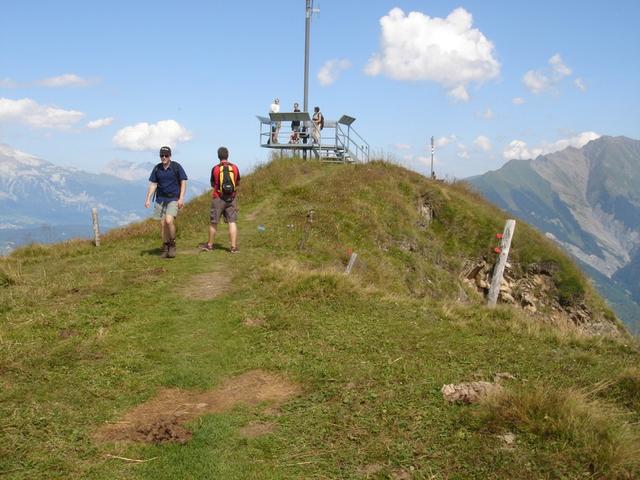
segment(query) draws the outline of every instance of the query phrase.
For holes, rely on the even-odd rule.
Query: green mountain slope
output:
[[[522,222],[517,224],[508,274],[514,278],[532,271],[549,270],[547,283],[539,283],[538,297],[549,306],[529,315],[516,304],[487,309],[483,295],[461,277],[482,256],[490,258],[507,216],[460,184],[446,185],[384,162],[344,167],[281,158],[244,177],[240,193],[240,255],[228,254],[225,227],[221,227],[220,247],[209,253],[192,248],[206,237],[209,199],[205,196],[188,203],[178,220],[178,258],[159,260],[157,225],[150,221],[108,233],[98,249],[85,242],[22,248],[0,262],[0,471],[5,478],[185,479],[412,478],[636,478],[640,473],[639,351],[636,341],[628,336],[589,336],[571,322],[552,325],[550,319],[575,306],[589,312],[592,318],[615,326],[615,319],[576,267],[553,243]],[[449,404],[440,393],[443,384],[492,379],[504,371],[503,392],[474,405]],[[351,275],[343,274],[350,252],[359,253]],[[125,441],[113,432],[126,432],[138,442]]]
[[[596,239],[591,235],[583,231],[568,207],[561,199],[550,183],[539,175],[532,167],[530,161],[522,160],[512,160],[506,164],[498,171],[493,171],[478,177],[469,179],[470,183],[480,191],[490,201],[513,213],[527,222],[537,226],[541,230],[552,234],[563,241],[570,242],[585,250],[601,252]]]

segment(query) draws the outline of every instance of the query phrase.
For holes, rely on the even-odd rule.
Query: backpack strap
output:
[[[179,170],[180,171],[181,166],[179,163],[175,162],[172,161],[171,164],[175,164],[177,168],[173,169],[174,173],[179,189],[181,185]]]
[[[153,169],[151,174],[152,176],[157,174],[158,169],[162,166],[162,165],[161,161],[160,163],[156,164]],[[156,201],[155,200],[157,195],[157,187],[158,183],[156,181],[156,188],[153,193],[151,200],[152,203]],[[157,176],[156,176],[156,180],[157,180]]]

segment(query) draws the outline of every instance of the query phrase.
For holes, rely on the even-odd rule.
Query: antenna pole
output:
[[[434,158],[434,153],[435,149],[434,142],[434,138],[432,135],[431,140],[431,177],[432,179],[435,178],[434,169],[433,170]]]
[[[310,36],[311,18],[313,11],[313,0],[306,0],[306,8],[305,31],[305,53],[304,76],[304,112],[308,112],[308,89],[309,67]]]

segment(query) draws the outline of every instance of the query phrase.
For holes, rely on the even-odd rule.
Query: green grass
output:
[[[618,460],[624,456],[604,455],[596,448],[606,431],[608,445],[631,450],[638,440],[637,368],[639,352],[633,339],[588,338],[569,330],[556,330],[523,317],[520,311],[506,307],[486,309],[478,299],[467,305],[455,304],[463,262],[489,253],[507,217],[460,185],[450,186],[430,181],[392,164],[380,162],[355,166],[331,166],[280,158],[243,179],[240,195],[240,254],[188,252],[206,236],[209,200],[204,196],[191,202],[179,216],[178,258],[167,262],[157,258],[158,227],[150,221],[106,234],[99,249],[79,240],[62,245],[25,247],[0,262],[0,476],[15,479],[60,478],[203,479],[392,478],[404,470],[417,479],[518,478],[629,478],[640,475],[637,463]],[[302,394],[285,404],[277,415],[261,406],[239,406],[228,412],[203,416],[189,423],[194,438],[183,446],[93,442],[94,429],[155,395],[163,387],[209,390],[228,378],[254,368],[280,372],[302,387]],[[447,405],[439,392],[443,384],[490,377],[504,370],[517,376],[508,389],[516,397],[531,384],[552,392],[580,392],[613,379],[597,396],[561,407],[582,420],[576,425],[559,424],[549,444],[549,434],[498,407]],[[536,232],[519,223],[513,245],[514,262],[555,261],[559,266],[558,279],[574,278],[583,289],[580,300],[604,314],[610,314],[572,263]],[[232,279],[229,291],[212,301],[186,300],[180,293],[194,274],[225,271]],[[239,430],[252,420],[276,423],[273,433],[253,439],[242,438]],[[435,220],[427,230],[418,228],[420,199],[427,197],[435,210]],[[496,432],[508,428],[517,430],[519,440],[515,450],[505,449]],[[350,249],[360,254],[351,276],[342,274]],[[252,328],[242,325],[245,318],[262,318],[264,325]],[[136,465],[107,455],[150,460]],[[217,242],[229,245],[224,226]],[[306,225],[307,211],[315,210],[313,224]],[[551,413],[561,409],[559,401],[547,407]]]

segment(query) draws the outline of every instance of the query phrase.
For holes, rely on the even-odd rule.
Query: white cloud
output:
[[[467,148],[464,144],[460,143],[457,145],[458,149],[457,156],[460,158],[465,159],[465,160],[470,158]]]
[[[476,148],[482,151],[486,152],[491,150],[492,146],[490,141],[488,137],[481,135],[479,135],[474,141],[473,143]]]
[[[533,151],[530,151],[525,141],[517,140],[512,140],[509,144],[503,151],[503,157],[508,160],[515,159],[521,160],[524,159],[530,159],[536,157],[542,153],[541,149],[537,149]]]
[[[3,78],[0,78],[0,88],[15,88],[19,85],[16,82],[7,77]]]
[[[409,150],[411,149],[411,145],[405,144],[395,144],[394,147],[398,150]]]
[[[164,145],[173,146],[180,142],[185,142],[191,140],[192,134],[177,122],[170,119],[157,122],[156,124],[150,124],[142,122],[135,125],[126,127],[118,131],[113,138],[113,142],[118,146],[132,151],[154,150]]]
[[[543,144],[543,150],[545,154],[562,150],[568,147],[580,148],[587,144],[587,143],[600,137],[601,135],[592,131],[587,132],[583,132],[575,136],[559,140],[550,144]]]
[[[574,81],[574,85],[580,90],[583,92],[585,92],[587,91],[587,87],[582,78],[576,78]]]
[[[461,85],[459,86],[454,88],[449,91],[448,94],[451,97],[457,102],[459,101],[466,102],[470,99],[470,97],[465,87],[466,86]]]
[[[107,117],[109,118],[98,119],[87,123],[87,127],[91,129],[96,129],[111,125],[115,118],[111,117]]]
[[[350,68],[351,64],[348,59],[333,59],[326,61],[319,71],[317,76],[319,83],[323,86],[328,86],[334,83],[339,77],[342,72],[347,69]]]
[[[435,140],[435,146],[441,148],[445,147],[450,144],[456,141],[456,137],[457,138],[455,134],[450,134],[452,135],[440,137]]]
[[[18,100],[14,100],[6,98],[0,98],[0,121],[16,121],[27,124],[36,128],[41,128],[64,129],[69,127],[81,120],[84,115],[81,111],[66,110],[51,106],[41,105],[29,98],[25,98]]]
[[[565,77],[571,75],[572,70],[564,64],[560,55],[556,54],[549,59],[549,63],[553,71],[560,77]]]
[[[136,163],[114,159],[105,165],[102,172],[129,181],[144,180],[148,177],[154,164],[150,163]]]
[[[513,97],[512,103],[515,105],[521,105],[525,103],[525,100],[521,97],[515,97],[514,99]]]
[[[548,68],[527,71],[523,77],[523,83],[532,93],[537,94],[554,89],[557,84],[564,78],[572,74],[572,70],[564,64],[560,54],[555,54],[548,61],[550,67]]]
[[[513,159],[530,159],[535,158],[540,155],[543,155],[563,150],[568,147],[580,148],[587,144],[589,141],[594,140],[600,137],[598,133],[590,131],[591,132],[583,132],[575,136],[558,140],[552,143],[548,143],[544,142],[541,146],[534,148],[529,148],[525,141],[518,140],[514,140],[503,150],[503,157],[508,160]]]
[[[436,82],[446,88],[454,99],[467,101],[468,97],[466,86],[472,82],[481,82],[497,77],[500,72],[500,65],[494,56],[494,46],[479,29],[472,28],[473,20],[472,15],[463,8],[454,9],[446,18],[430,17],[420,12],[413,11],[407,15],[399,8],[394,8],[385,16],[380,19],[381,30],[380,51],[372,56],[365,68],[366,75],[374,76],[382,74],[397,80],[426,80]]]
[[[494,114],[491,108],[487,108],[487,110],[483,112],[480,112],[476,115],[478,115],[478,117],[488,120],[490,120],[494,118]]]
[[[529,70],[523,77],[523,82],[528,89],[532,92],[536,94],[540,93],[547,90],[551,88],[552,84],[551,79],[539,71]]]
[[[74,74],[66,74],[55,77],[52,77],[39,80],[34,83],[40,86],[56,88],[61,87],[83,87],[88,85],[91,83],[89,81],[78,76]]]

